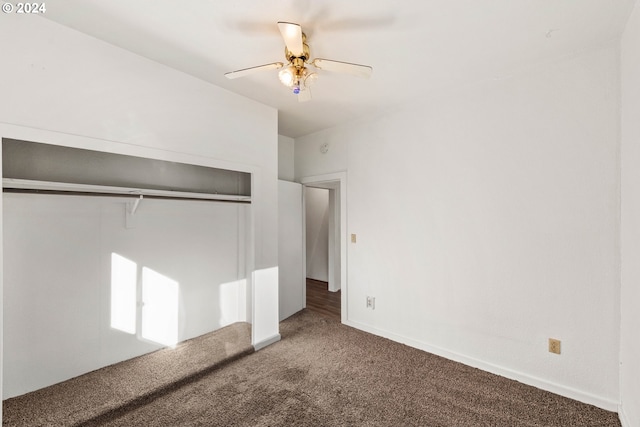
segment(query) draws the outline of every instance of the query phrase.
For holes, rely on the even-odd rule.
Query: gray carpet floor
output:
[[[238,323],[181,343],[174,348],[167,348],[106,367],[52,386],[27,394],[3,401],[3,426],[60,426],[83,425],[89,420],[108,419],[114,412],[137,407],[203,376],[254,351],[251,345],[251,331],[249,323]]]
[[[588,426],[599,427],[620,426],[617,414],[575,401],[423,352],[346,326],[305,310],[280,323],[283,340],[256,353],[248,352],[231,363],[223,364],[156,392],[147,393],[146,397],[107,411],[99,411],[81,423],[77,418],[53,420],[45,424],[29,423],[28,414],[29,410],[10,400],[5,402],[5,425],[202,426],[534,426]],[[22,421],[13,415],[22,412]],[[183,362],[188,364],[187,354],[183,354]]]

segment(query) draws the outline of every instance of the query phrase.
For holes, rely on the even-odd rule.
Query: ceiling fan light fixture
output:
[[[296,71],[294,67],[290,66],[286,68],[285,68],[280,71],[278,75],[280,80],[282,84],[288,87],[292,87],[294,85],[296,78]]]
[[[309,87],[317,80],[318,76],[318,74],[314,72],[310,72],[312,73],[305,73],[304,80],[304,85],[305,87]]]

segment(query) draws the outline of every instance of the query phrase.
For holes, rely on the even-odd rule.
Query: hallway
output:
[[[328,283],[308,278],[306,280],[306,305],[308,309],[340,322],[341,320],[341,291],[333,292],[328,292]]]

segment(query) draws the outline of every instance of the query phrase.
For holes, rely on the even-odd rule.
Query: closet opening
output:
[[[208,333],[237,322],[251,322],[251,295],[250,272],[254,265],[251,250],[251,173],[192,164],[3,138],[2,145],[3,336],[3,400],[75,377],[79,375]]]

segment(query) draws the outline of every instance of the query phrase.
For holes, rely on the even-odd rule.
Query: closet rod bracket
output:
[[[133,202],[128,202],[127,205],[128,209],[128,213],[131,215],[135,215],[140,203],[144,196],[140,194],[138,199],[137,199]]]
[[[135,214],[144,196],[140,193],[139,196],[136,200],[131,202],[127,202],[125,208],[125,228],[129,229],[135,227]]]

